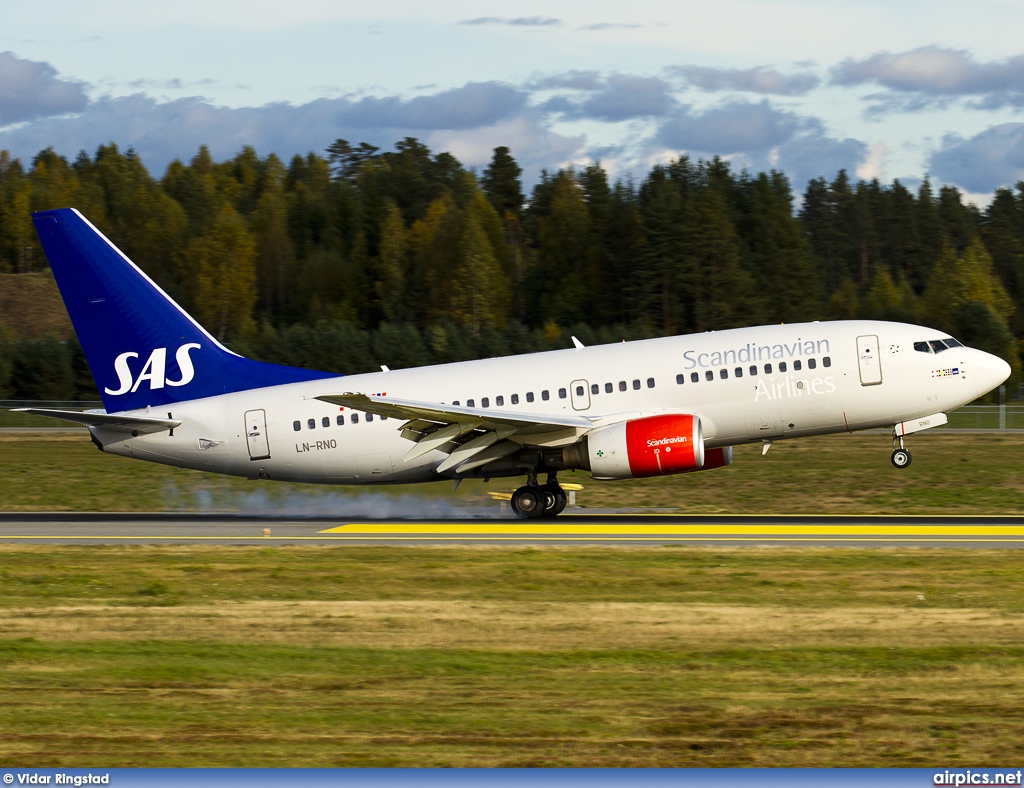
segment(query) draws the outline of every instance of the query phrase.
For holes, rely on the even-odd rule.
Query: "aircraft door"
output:
[[[586,380],[576,380],[572,382],[570,389],[572,405],[575,410],[588,410],[591,404],[590,400],[589,385]]]
[[[245,423],[248,449],[250,460],[258,460],[270,458],[269,440],[267,434],[265,409],[246,411],[245,416]]]
[[[877,335],[868,335],[857,338],[858,361],[860,378],[862,386],[879,385],[882,381],[882,373],[880,365],[879,342]]]

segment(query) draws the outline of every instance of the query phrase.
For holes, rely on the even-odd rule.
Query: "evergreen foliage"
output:
[[[479,178],[447,153],[434,153],[418,140],[408,137],[386,152],[364,142],[335,141],[320,155],[294,156],[290,162],[246,148],[229,161],[215,162],[205,145],[188,162],[176,161],[156,180],[135,153],[110,144],[69,161],[47,148],[26,165],[0,150],[0,271],[37,272],[47,265],[29,218],[33,210],[75,206],[216,335],[242,352],[273,361],[346,373],[565,347],[571,333],[590,343],[783,321],[862,317],[923,322],[1001,354],[1017,369],[1019,336],[1024,333],[1024,183],[998,191],[985,211],[972,207],[953,187],[855,181],[845,172],[810,181],[799,199],[782,173],[734,172],[726,161],[680,159],[655,166],[641,179],[612,182],[600,164],[545,173],[525,197],[519,166],[508,147],[498,147]],[[77,345],[20,341],[9,331],[0,349],[0,391],[69,396],[91,389]]]

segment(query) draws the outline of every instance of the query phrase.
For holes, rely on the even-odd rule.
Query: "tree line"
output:
[[[0,272],[32,272],[47,268],[30,219],[31,211],[74,205],[215,335],[241,353],[267,360],[346,373],[565,347],[571,334],[591,343],[781,322],[860,317],[924,323],[1009,359],[1019,380],[1020,335],[1024,334],[1024,183],[997,191],[985,210],[966,203],[957,188],[851,180],[845,172],[811,181],[798,199],[783,173],[736,171],[724,160],[679,159],[652,167],[642,180],[612,180],[599,164],[544,173],[526,197],[519,167],[508,148],[497,147],[487,168],[474,173],[449,153],[433,153],[417,139],[405,138],[390,151],[338,139],[323,152],[283,160],[246,148],[230,160],[215,163],[205,146],[187,163],[174,160],[157,180],[134,152],[110,144],[70,161],[47,148],[26,165],[0,150]],[[80,396],[90,388],[77,343],[22,339],[0,314],[0,396],[32,397],[43,392]]]

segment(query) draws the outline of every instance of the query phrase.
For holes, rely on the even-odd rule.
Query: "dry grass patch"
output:
[[[32,638],[49,641],[187,640],[196,642],[233,643],[258,642],[275,644],[408,649],[432,648],[554,652],[593,649],[681,649],[692,651],[733,648],[862,647],[890,646],[904,648],[987,645],[1017,645],[1024,642],[1024,614],[984,609],[911,608],[907,607],[820,609],[798,607],[637,603],[514,603],[396,600],[337,602],[247,602],[136,608],[100,605],[48,607],[43,614],[36,608],[7,608],[0,623],[0,638]]]

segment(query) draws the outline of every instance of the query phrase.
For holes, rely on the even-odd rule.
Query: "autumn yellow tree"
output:
[[[190,240],[185,253],[185,268],[189,275],[191,299],[200,322],[212,329],[220,340],[249,326],[256,295],[256,275],[255,270],[256,244],[243,219],[230,205],[224,203],[207,232]]]
[[[470,326],[477,333],[484,324],[500,325],[504,323],[505,307],[507,303],[508,288],[492,246],[484,227],[484,218],[481,214],[478,202],[474,199],[467,208],[460,243],[458,264],[451,277],[451,295],[452,315],[459,323]],[[494,210],[487,204],[488,210]]]

